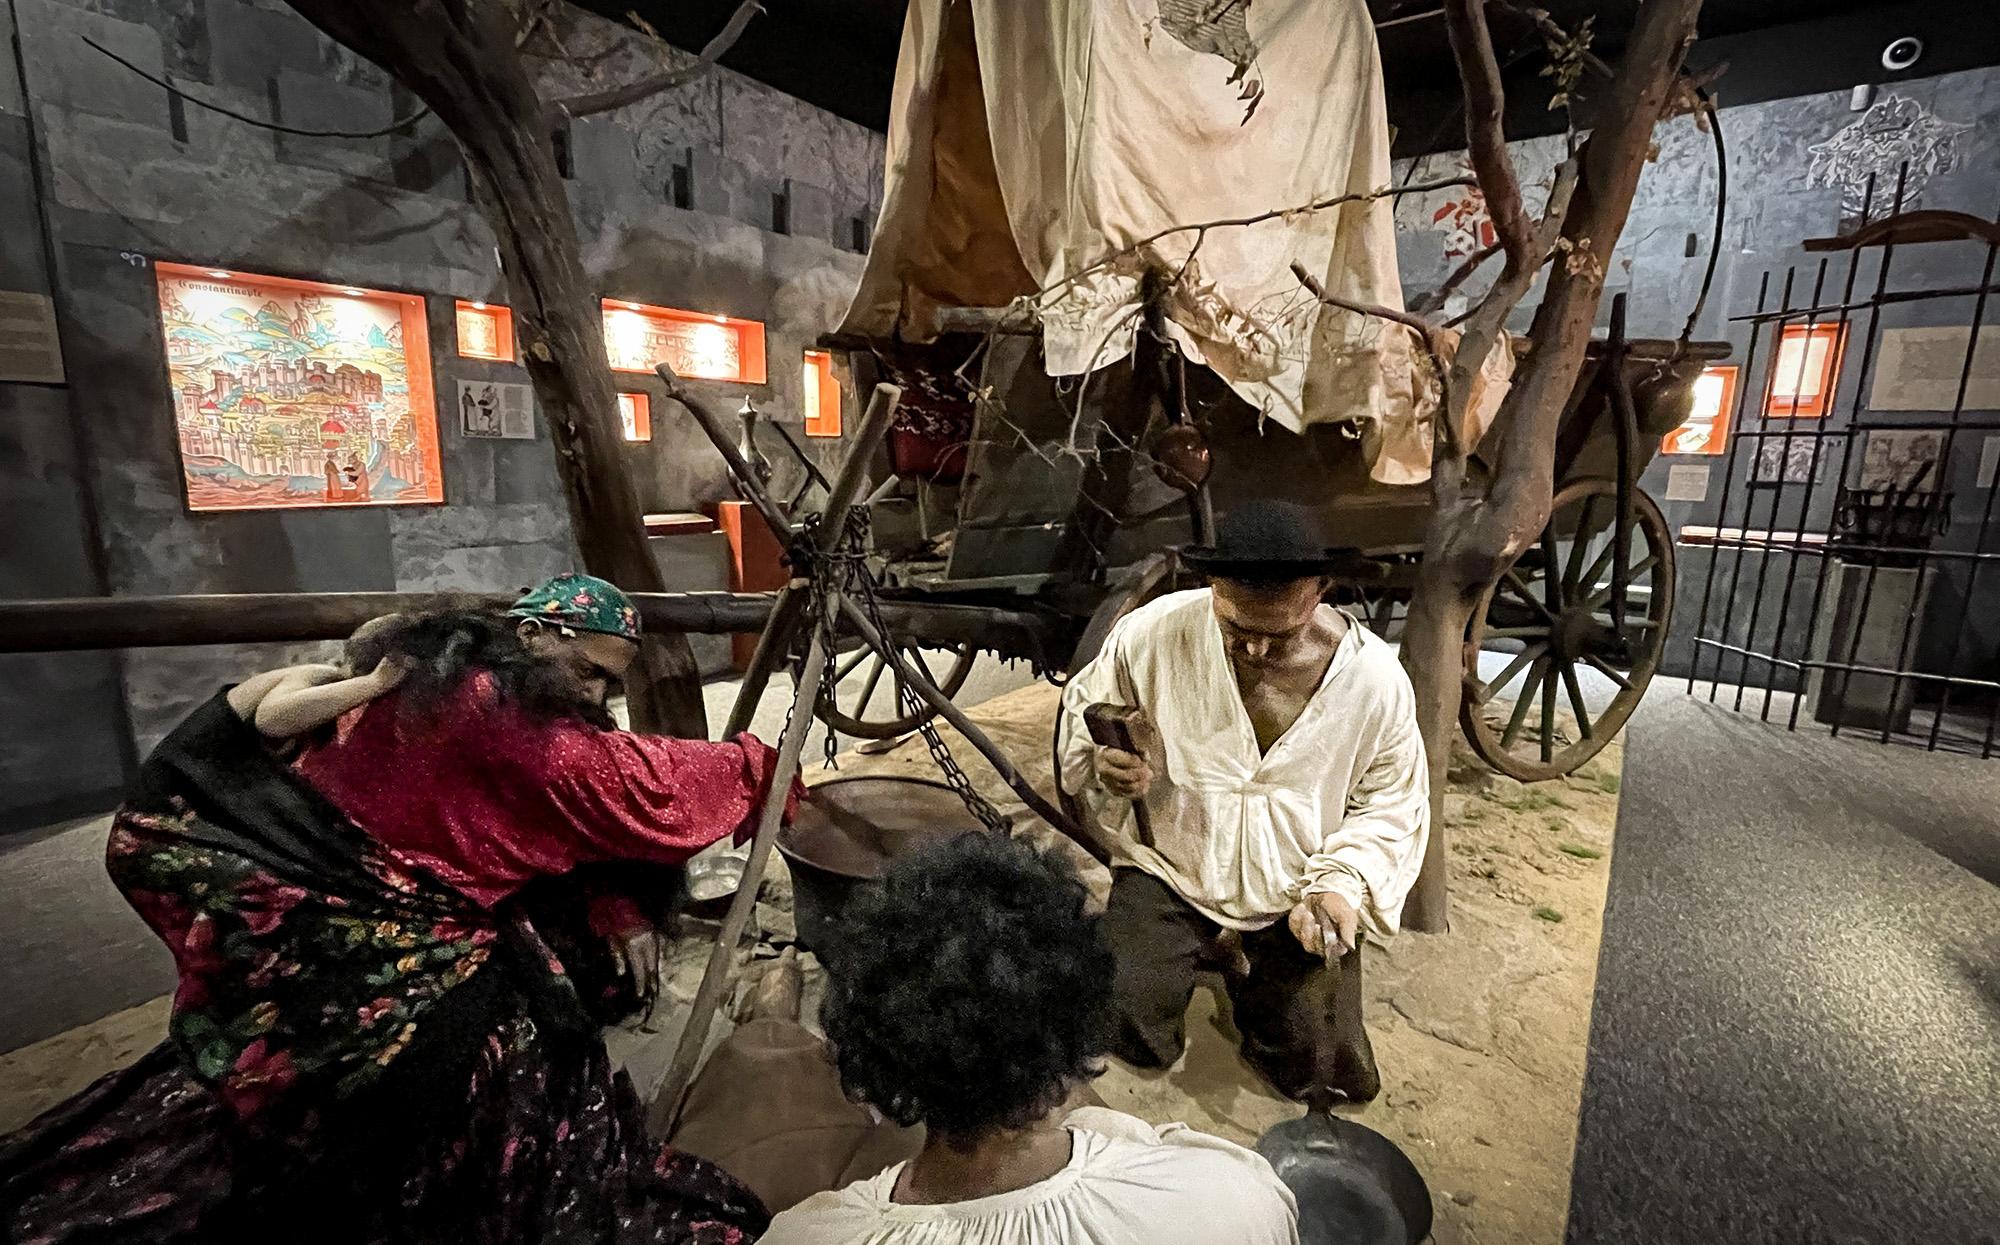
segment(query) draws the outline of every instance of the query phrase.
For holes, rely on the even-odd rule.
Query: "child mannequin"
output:
[[[275,741],[295,738],[338,720],[341,716],[397,687],[409,670],[401,660],[382,660],[382,640],[401,618],[391,614],[367,622],[348,639],[340,664],[305,664],[269,671],[252,677],[228,691],[230,708],[267,738]]]

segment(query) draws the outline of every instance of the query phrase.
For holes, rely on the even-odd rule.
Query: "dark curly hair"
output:
[[[881,882],[857,889],[841,920],[852,936],[844,940],[821,1015],[846,1094],[905,1126],[920,1122],[945,1143],[965,1147],[994,1130],[1025,1127],[1057,1107],[1075,1084],[1098,1073],[1111,1036],[1113,955],[1076,872],[1058,858],[989,832],[974,832],[922,849],[896,861]]]
[[[380,653],[369,654],[377,660],[395,654],[415,663],[401,686],[401,705],[418,713],[436,708],[471,673],[484,670],[496,676],[502,696],[532,716],[545,719],[576,717],[602,729],[614,729],[617,723],[605,709],[579,696],[574,680],[560,664],[532,653],[518,636],[518,620],[481,609],[448,609],[401,618],[380,640]]]

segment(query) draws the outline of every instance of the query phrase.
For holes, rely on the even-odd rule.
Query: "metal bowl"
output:
[[[949,785],[928,779],[890,776],[859,776],[820,783],[811,789],[795,821],[779,830],[776,842],[792,873],[794,910],[800,942],[832,969],[840,937],[841,915],[854,888],[883,876],[893,859],[921,845],[981,829]]]

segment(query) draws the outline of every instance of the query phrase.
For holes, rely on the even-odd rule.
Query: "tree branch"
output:
[[[1305,289],[1320,303],[1356,314],[1390,320],[1414,330],[1429,346],[1436,326],[1419,315],[1375,304],[1369,304],[1352,301],[1331,293],[1298,262],[1294,261],[1290,266],[1292,273]]]
[[[1158,241],[1176,234],[1191,232],[1201,235],[1218,228],[1249,226],[1273,219],[1316,212],[1348,204],[1407,194],[1420,194],[1448,188],[1478,185],[1474,177],[1457,176],[1421,183],[1387,186],[1371,191],[1343,194],[1288,208],[1273,209],[1247,216],[1172,226],[1141,238],[1088,264],[1027,296],[1032,301],[1037,301]]]
[[[1458,445],[1458,429],[1449,398],[1449,377],[1439,351],[1438,328],[1419,315],[1379,305],[1356,302],[1331,293],[1296,260],[1289,266],[1296,279],[1321,304],[1361,315],[1385,319],[1409,328],[1414,332],[1441,390],[1433,424],[1437,443],[1449,457],[1458,457],[1462,449]]]
[[[1413,306],[1413,310],[1425,313],[1433,312],[1442,308],[1452,294],[1489,259],[1502,251],[1502,244],[1496,241],[1471,255],[1433,291],[1420,297]]]
[[[556,102],[554,108],[571,118],[593,115],[629,106],[663,91],[675,88],[702,76],[720,60],[740,38],[754,17],[765,10],[759,0],[743,0],[721,31],[705,45],[697,60],[691,65],[642,78],[621,86]]]
[[[1508,154],[1502,126],[1506,97],[1484,10],[1484,0],[1446,0],[1445,14],[1450,43],[1464,83],[1469,158],[1485,198],[1488,213],[1512,271],[1532,266],[1535,257],[1533,231],[1523,203],[1519,182]]]
[[[1596,128],[1576,157],[1577,169],[1551,192],[1572,194],[1554,241],[1568,252],[1565,262],[1555,264],[1529,332],[1536,347],[1519,372],[1509,394],[1499,467],[1482,522],[1489,525],[1485,537],[1511,552],[1523,546],[1544,523],[1552,490],[1557,426],[1588,347],[1603,290],[1606,267],[1629,212],[1638,181],[1648,159],[1653,131],[1673,100],[1685,54],[1692,41],[1700,0],[1652,0],[1642,6]]]

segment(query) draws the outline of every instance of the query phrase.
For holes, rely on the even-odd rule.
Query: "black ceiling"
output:
[[[1933,48],[1911,76],[2000,61],[2000,0],[1704,0],[1700,23],[1703,45],[1694,58],[1707,64],[1726,56],[1733,67],[1723,86],[1724,99],[1736,102],[1884,79],[1877,62],[1884,31],[1923,33]],[[722,62],[730,68],[874,129],[885,129],[906,0],[762,0],[766,9]],[[1457,88],[1436,0],[1367,0],[1377,19],[1392,123],[1398,125],[1400,151],[1459,145],[1452,106]],[[677,46],[699,48],[722,26],[741,0],[583,0],[584,6],[614,18],[634,9]],[[1572,30],[1586,15],[1594,18],[1598,51],[1611,57],[1630,28],[1639,0],[1535,0]],[[1516,51],[1523,63],[1519,94],[1533,96],[1538,39],[1527,22],[1494,10],[1495,41],[1503,56]],[[1540,102],[1510,117],[1510,132],[1539,128]],[[1773,30],[1806,22],[1791,33]]]

